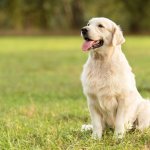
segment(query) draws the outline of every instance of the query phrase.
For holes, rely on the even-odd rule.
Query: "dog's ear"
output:
[[[112,45],[115,46],[123,44],[125,41],[125,37],[124,39],[123,34],[119,26],[116,26],[114,29],[112,40]]]

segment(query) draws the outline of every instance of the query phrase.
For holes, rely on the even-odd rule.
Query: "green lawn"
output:
[[[91,132],[80,133],[80,129],[82,124],[90,123],[90,120],[85,97],[83,95],[80,80],[80,75],[82,70],[82,66],[85,62],[88,56],[89,55],[81,50],[82,39],[79,37],[56,37],[58,36],[52,37],[8,37],[0,37],[0,137],[0,150],[53,150],[57,149],[62,150],[116,150],[134,150],[139,149],[148,150],[148,146],[150,146],[150,130],[147,130],[143,133],[136,131],[127,133],[124,139],[118,142],[112,138],[114,132],[108,129],[104,134],[103,139],[100,141],[91,140]],[[144,97],[150,97],[150,37],[143,36],[131,37],[126,37],[126,42],[123,46],[123,48],[136,76],[137,84],[139,90]]]

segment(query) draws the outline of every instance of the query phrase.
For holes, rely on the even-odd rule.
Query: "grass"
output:
[[[104,150],[114,150],[118,149],[133,150],[139,149],[148,150],[150,147],[150,131],[149,129],[142,133],[138,131],[127,133],[125,137],[122,141],[117,141],[112,138],[113,134],[112,130],[107,129],[101,141],[92,140],[90,132],[81,133],[80,130],[82,124],[89,123],[90,120],[85,98],[82,93],[81,83],[79,78],[82,70],[82,66],[85,62],[88,54],[81,51],[80,47],[82,42],[80,37],[32,37],[9,37],[0,37],[0,137],[0,150],[53,150],[57,149],[68,150]],[[144,97],[150,96],[150,37],[146,36],[140,37],[129,36],[123,46],[124,51],[136,75],[137,85],[140,92]]]

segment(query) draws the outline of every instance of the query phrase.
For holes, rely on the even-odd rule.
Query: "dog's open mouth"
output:
[[[83,51],[87,51],[91,49],[95,49],[100,47],[103,46],[104,42],[104,40],[103,39],[94,41],[95,40],[85,39],[84,44],[83,42],[82,49]]]

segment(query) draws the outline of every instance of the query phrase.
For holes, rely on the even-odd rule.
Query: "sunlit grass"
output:
[[[66,50],[76,50],[76,48],[80,49],[79,48],[81,44],[81,38],[72,36],[61,36],[63,37],[57,36],[50,37],[48,36],[43,36],[23,37],[25,36],[21,37],[12,36],[8,37],[0,37],[0,43],[1,47],[0,48],[0,52],[19,52],[36,51],[42,51],[46,50],[51,51],[61,50],[59,51]]]

